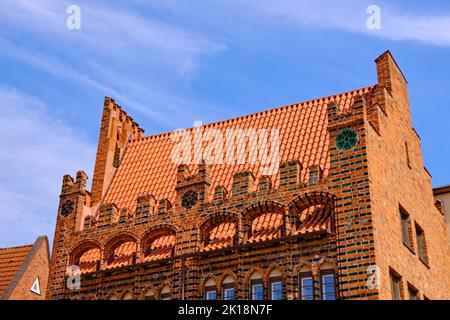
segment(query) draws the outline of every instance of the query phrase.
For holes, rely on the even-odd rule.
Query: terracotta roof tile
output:
[[[34,245],[27,245],[25,246],[14,247],[6,248],[0,248],[0,295],[2,295],[8,286],[11,281],[14,277],[21,266],[25,259],[32,249]]]
[[[254,242],[265,241],[277,238],[279,236],[279,232],[283,224],[283,215],[279,213],[264,213],[253,220],[251,228],[251,235],[248,240],[248,242],[252,243]]]
[[[236,227],[234,223],[230,222],[226,222],[218,225],[211,230],[207,244],[204,246],[203,251],[209,251],[216,250],[221,248],[228,247],[232,245],[232,241],[236,231]]]
[[[227,129],[279,129],[281,146],[280,155],[280,162],[291,160],[299,160],[305,169],[313,165],[319,165],[323,171],[324,176],[328,175],[330,165],[328,153],[329,143],[327,127],[327,106],[330,101],[335,101],[341,110],[346,111],[351,109],[353,102],[353,96],[367,93],[375,87],[368,87],[362,89],[265,111],[224,121],[209,124],[202,126],[203,130],[214,128],[220,130],[224,135]],[[166,198],[174,203],[176,193],[175,189],[176,185],[177,164],[172,161],[171,153],[176,142],[172,140],[171,132],[133,140],[129,144],[121,164],[103,202],[114,203],[120,208],[128,208],[134,211],[136,207],[136,199],[138,195],[151,194],[158,200]],[[232,175],[239,171],[251,171],[256,178],[260,176],[260,164],[250,164],[247,160],[245,164],[210,164],[210,170],[211,186],[208,200],[212,199],[215,188],[220,185],[231,191]],[[275,187],[278,185],[279,172],[271,177]],[[190,171],[194,174],[197,166],[188,165]],[[306,170],[302,170],[302,178],[305,179]],[[193,132],[191,127],[187,132]]]
[[[154,240],[150,246],[149,251],[145,256],[143,260],[146,262],[158,260],[168,258],[172,256],[173,250],[175,246],[175,235],[164,235]]]
[[[124,243],[123,243],[115,249],[114,254],[114,258],[107,264],[106,269],[110,269],[114,268],[119,267],[130,265],[134,263],[136,252],[136,243],[132,242],[126,242]]]
[[[95,272],[97,269],[99,265],[100,261],[100,250],[98,249],[91,249],[86,252],[80,257],[79,262],[80,272],[83,273]]]
[[[301,223],[299,227],[295,230],[294,234],[298,235],[299,234],[304,234],[308,232],[327,230],[329,221],[331,217],[331,208],[327,207],[324,205],[315,205],[317,206],[312,206],[304,210],[300,215],[300,219]]]

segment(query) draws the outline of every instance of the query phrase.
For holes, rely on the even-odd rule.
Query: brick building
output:
[[[444,214],[447,226],[448,231],[450,234],[450,185],[448,185],[439,187],[433,189],[434,197],[435,195],[436,204],[440,211]],[[450,238],[449,240],[449,245],[450,243]]]
[[[49,251],[49,247],[47,237],[43,236],[37,238],[34,244],[22,246],[5,248],[0,248],[0,300],[44,300],[46,297],[46,292],[49,269],[50,256]]]
[[[419,136],[412,127],[406,80],[390,53],[386,52],[376,59],[378,83],[365,88],[188,129],[181,134],[168,133],[145,137],[141,128],[110,98],[105,98],[97,155],[91,192],[86,189],[87,175],[81,170],[75,179],[68,175],[63,177],[50,270],[48,299],[374,299],[449,299],[449,252],[447,231],[443,215],[435,206],[429,173],[423,166]],[[184,163],[175,161],[174,153],[185,156],[193,151],[193,157]],[[273,143],[264,150],[262,142],[267,138]],[[270,162],[258,161],[267,152]],[[268,164],[277,163],[276,170],[270,170]],[[235,159],[229,155],[245,154]]]

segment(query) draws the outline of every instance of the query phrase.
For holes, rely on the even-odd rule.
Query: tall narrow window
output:
[[[406,156],[407,164],[410,169],[412,168],[411,166],[411,162],[410,157],[408,144],[409,143],[405,142],[405,148]]]
[[[231,276],[227,276],[223,281],[222,285],[223,295],[223,300],[235,300],[235,282],[233,277]]]
[[[277,270],[274,270],[270,273],[269,278],[269,283],[270,287],[269,288],[270,292],[269,293],[271,300],[282,300],[283,296],[283,287],[282,276],[281,272]]]
[[[334,270],[330,269],[331,270],[327,270],[321,271],[321,286],[322,300],[334,300],[336,299],[335,288],[335,281]]]
[[[311,272],[304,272],[300,274],[300,281],[299,279],[300,285],[300,299],[303,300],[313,300],[315,299],[314,294],[314,284],[313,277]]]
[[[425,235],[423,229],[417,224],[415,224],[416,236],[417,246],[418,250],[418,254],[421,261],[427,264],[428,264],[427,248],[426,247]]]
[[[145,294],[145,295],[144,299],[147,300],[155,300],[155,292],[152,290],[148,290]]]
[[[402,299],[401,294],[401,277],[397,274],[391,270],[390,273],[391,288],[392,300],[400,300]]]
[[[408,288],[409,300],[419,300],[419,293],[417,289],[412,286],[413,285],[408,284]]]
[[[410,217],[408,213],[402,208],[400,208],[401,226],[402,234],[402,238],[403,242],[406,246],[412,250],[413,250],[412,239],[410,229]]]
[[[161,295],[160,296],[161,300],[170,300],[171,298],[171,290],[169,286],[165,286],[161,291]]]
[[[129,292],[128,292],[123,296],[122,300],[132,300],[133,298],[132,294]]]
[[[208,300],[215,300],[217,299],[216,282],[213,280],[215,279],[209,279],[205,284],[205,299]]]
[[[261,274],[257,272],[256,272],[252,274],[250,281],[250,286],[251,300],[263,300],[264,298],[264,292],[263,279]]]

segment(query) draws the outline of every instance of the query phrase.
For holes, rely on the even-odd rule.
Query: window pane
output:
[[[161,300],[170,300],[170,293],[164,293],[166,294],[161,294]]]
[[[206,300],[216,300],[217,298],[217,292],[215,291],[207,291],[206,294]]]
[[[400,278],[394,274],[392,272],[390,276],[391,278],[391,283],[392,299],[395,300],[399,300],[401,299],[400,286]]]
[[[330,274],[331,275],[326,275],[322,276],[322,299],[325,300],[335,300],[335,292],[334,275]]]
[[[263,300],[263,285],[261,284],[256,284],[252,285],[252,300]]]
[[[224,300],[234,300],[235,298],[235,293],[234,288],[226,288],[228,289],[224,289]]]
[[[301,300],[314,300],[313,277],[302,277],[301,280]]]
[[[271,299],[274,300],[282,300],[283,293],[282,282],[274,282],[272,283],[271,284]]]

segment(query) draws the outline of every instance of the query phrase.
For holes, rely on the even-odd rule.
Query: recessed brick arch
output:
[[[118,248],[121,244],[128,242],[132,242],[136,244],[136,252],[138,249],[138,238],[134,233],[126,231],[122,231],[122,232],[117,233],[108,238],[106,242],[104,253],[104,257],[109,260],[117,247]]]
[[[174,299],[174,293],[172,285],[170,281],[166,281],[162,283],[157,291],[157,299],[161,300],[162,298],[162,292],[164,289],[164,288],[168,287],[169,289],[170,294],[170,298],[171,300]]]
[[[337,267],[336,260],[329,257],[322,257],[317,264],[317,269],[319,270],[324,269],[322,268],[326,265],[332,266],[330,267],[334,270],[337,270]]]
[[[103,255],[104,250],[104,246],[98,241],[94,239],[87,239],[85,240],[79,241],[78,243],[73,246],[72,247],[68,252],[69,256],[69,265],[71,265],[76,264],[81,256],[88,251],[93,249],[97,249],[100,250],[100,254]]]
[[[253,274],[256,273],[256,272],[261,274],[262,276],[262,278],[265,282],[265,274],[264,270],[259,267],[253,267],[255,268],[251,268],[246,274],[244,280],[244,287],[248,290],[250,283],[250,279]],[[264,283],[265,285],[267,284],[265,283]]]
[[[325,213],[326,217],[322,218],[325,220],[331,217],[335,207],[336,196],[327,192],[320,192],[312,191],[314,192],[305,193],[298,196],[293,199],[288,205],[289,210],[288,216],[289,222],[291,226],[298,226],[300,221],[300,213],[309,208],[316,206],[322,205],[325,209]]]
[[[240,214],[235,213],[231,212],[218,212],[210,215],[206,217],[199,223],[200,239],[201,243],[205,245],[212,230],[216,227],[223,223],[234,223],[235,231],[233,241],[236,244],[238,241],[240,221],[241,219]]]
[[[142,245],[144,247],[144,243],[165,234],[172,234],[176,235],[178,232],[178,228],[175,226],[171,224],[163,223],[165,224],[160,224],[152,227],[148,229],[141,234],[139,238]]]
[[[281,224],[280,229],[281,235],[278,236],[284,236],[286,232],[286,207],[282,204],[278,202],[271,200],[267,200],[254,203],[246,208],[242,211],[242,222],[240,232],[240,237],[242,241],[246,242],[250,236],[250,232],[252,228],[252,222],[259,217],[265,214],[270,213],[280,215],[281,219]]]
[[[175,237],[175,244],[172,252],[173,254],[175,249],[176,243],[176,236],[178,231],[177,227],[170,224],[159,224],[161,225],[154,226],[142,233],[140,237],[140,244],[141,260],[144,258],[153,242],[154,241],[161,237],[167,236],[171,236]]]
[[[203,299],[205,296],[205,286],[207,282],[211,279],[214,280],[215,284],[215,288],[217,293],[221,292],[220,291],[220,281],[219,283],[220,278],[212,273],[207,273],[206,275],[202,276],[200,284],[199,293]]]
[[[277,270],[282,274],[283,283],[283,285],[288,277],[288,273],[285,270],[285,269],[280,266],[280,265],[276,263],[272,263],[266,270],[263,276],[266,283],[269,283],[270,275],[272,271]]]
[[[147,285],[149,286],[145,286],[140,295],[140,299],[143,300],[145,300],[146,297],[148,292],[151,291],[153,292],[154,296],[155,300],[156,299],[158,292],[157,288],[156,287],[152,285]]]
[[[267,200],[265,201],[261,201],[254,203],[247,207],[242,211],[242,217],[246,223],[246,221],[252,221],[254,218],[263,213],[270,212],[274,212],[279,213],[284,215],[286,206],[278,202],[271,200]]]
[[[294,275],[297,276],[301,272],[302,268],[306,267],[310,272],[313,272],[314,268],[312,263],[306,260],[302,259],[300,259],[297,263],[295,267],[294,268]]]
[[[288,205],[289,211],[300,211],[305,209],[313,205],[323,204],[328,205],[334,208],[334,204],[336,199],[336,196],[327,192],[319,191],[321,192],[312,191],[314,192],[305,193],[298,196],[293,199]]]
[[[234,280],[235,286],[238,282],[238,276],[232,271],[228,271],[224,273],[219,277],[219,285],[222,286],[224,280],[229,276],[231,276]]]

